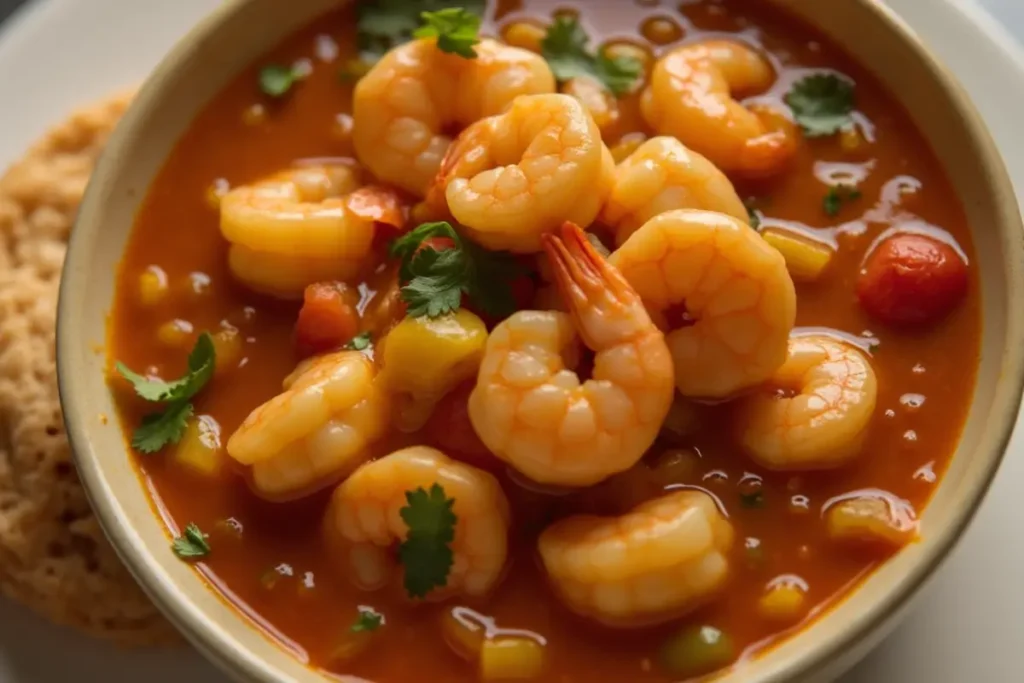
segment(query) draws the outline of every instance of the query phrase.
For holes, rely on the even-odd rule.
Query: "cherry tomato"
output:
[[[480,468],[494,472],[503,470],[503,464],[490,452],[477,435],[470,421],[468,411],[468,400],[475,384],[474,380],[464,383],[452,391],[439,402],[426,426],[426,433],[431,442],[451,457]]]
[[[968,287],[967,265],[954,248],[948,244],[924,235],[904,233],[886,239],[867,257],[857,281],[857,294],[862,307],[871,315],[884,322],[895,325],[918,325],[932,322],[949,313],[965,295]]]
[[[326,282],[313,284],[306,288],[304,295],[304,303],[299,313],[295,328],[295,340],[297,353],[302,358],[337,349],[352,339],[358,331],[359,317],[351,300],[354,295],[343,283]]]

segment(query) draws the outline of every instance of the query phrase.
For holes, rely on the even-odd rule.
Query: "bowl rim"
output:
[[[199,651],[235,680],[281,683],[288,679],[278,676],[259,655],[219,627],[168,578],[158,570],[160,564],[135,542],[132,522],[120,516],[88,434],[93,427],[81,410],[72,408],[81,392],[81,377],[75,373],[69,348],[81,343],[70,323],[73,296],[88,272],[77,264],[76,255],[84,252],[80,245],[97,238],[101,226],[87,218],[101,211],[106,189],[131,136],[127,132],[143,124],[154,100],[160,100],[164,78],[173,73],[206,41],[214,38],[222,22],[252,0],[225,0],[183,36],[151,72],[110,137],[89,182],[69,240],[59,290],[56,325],[56,363],[60,403],[73,458],[89,502],[117,554],[159,609]],[[1000,375],[987,424],[997,433],[985,458],[985,468],[964,495],[965,505],[929,539],[930,547],[910,569],[904,581],[886,590],[865,616],[835,638],[807,647],[805,655],[788,658],[760,682],[802,680],[861,643],[910,602],[947,559],[975,517],[1004,458],[1018,415],[1024,390],[1024,349],[1003,355]],[[969,145],[986,171],[993,195],[1002,199],[997,206],[1009,302],[1024,298],[1024,267],[1012,260],[1014,255],[1024,254],[1024,225],[1007,168],[984,120],[956,77],[896,12],[876,0],[854,0],[900,38],[917,56],[936,83],[953,102],[969,136]],[[1010,304],[1006,309],[1006,339],[1024,337],[1024,311]],[[219,592],[205,577],[209,591]],[[851,599],[857,587],[841,599]],[[735,666],[722,673],[736,673]],[[813,622],[800,630],[813,629]],[[267,647],[278,646],[268,639]]]

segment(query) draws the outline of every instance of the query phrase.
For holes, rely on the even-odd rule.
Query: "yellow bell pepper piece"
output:
[[[537,679],[544,670],[545,660],[544,647],[535,640],[523,637],[500,637],[493,640],[484,641],[481,651],[480,664],[481,680],[486,681],[512,681]]]
[[[784,258],[791,276],[794,280],[807,282],[816,280],[820,277],[831,261],[833,250],[827,246],[790,233],[768,229],[763,232],[762,236],[766,242],[780,252]]]

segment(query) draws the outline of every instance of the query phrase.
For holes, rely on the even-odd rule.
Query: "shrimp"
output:
[[[730,576],[729,553],[735,532],[710,495],[697,490],[679,490],[642,504],[620,517],[575,516],[560,520],[544,530],[537,540],[541,561],[556,592],[572,611],[612,627],[646,626],[678,618],[707,603],[719,594]]]
[[[405,538],[409,530],[399,511],[407,504],[406,493],[421,488],[428,491],[436,484],[441,486],[446,497],[454,500],[452,511],[456,518],[453,541],[450,545],[454,558],[445,586],[428,594],[427,600],[439,600],[459,594],[474,597],[486,595],[502,577],[507,555],[507,536],[510,523],[509,504],[497,480],[487,472],[449,458],[439,450],[423,446],[413,446],[395,452],[361,467],[334,491],[326,516],[325,529],[329,544],[341,560],[353,582],[362,590],[377,590],[391,583],[399,572],[391,550]]]
[[[282,498],[305,493],[348,474],[370,457],[370,446],[384,434],[390,418],[390,399],[375,380],[375,370],[372,362],[358,351],[343,351],[313,358],[303,362],[283,382],[284,391],[254,410],[228,440],[227,453],[241,464],[251,466],[253,484],[257,492],[269,498]]]
[[[479,121],[465,130],[451,147],[428,198],[430,204],[437,207],[447,206],[452,216],[464,226],[469,237],[488,249],[502,249],[520,253],[533,253],[541,250],[541,237],[567,221],[586,226],[594,220],[610,189],[614,171],[614,161],[591,116],[579,101],[567,95],[551,94],[518,97],[505,113]]]
[[[734,93],[764,91],[776,80],[773,68],[766,58],[756,50],[742,43],[728,40],[711,40],[678,47],[657,61],[641,100],[642,113],[647,123],[659,134],[673,136],[726,172],[752,176],[767,176],[781,171],[795,155],[799,138],[796,127],[783,113],[763,106],[747,108],[732,98]]]
[[[664,329],[668,327],[667,342],[673,356],[677,389],[686,397],[722,398],[765,381],[785,360],[789,334],[795,321],[796,301],[795,289],[782,256],[745,223],[728,215],[713,212],[685,209],[659,214],[640,227],[609,259],[636,291]],[[683,324],[673,323],[672,317],[682,317]]]
[[[221,200],[221,232],[231,245],[229,252],[229,268],[237,279],[254,290],[283,298],[300,298],[305,286],[318,281],[350,279],[366,267],[377,223],[385,223],[397,227],[404,226],[405,215],[401,200],[393,190],[374,186],[361,186],[358,169],[339,163],[301,167],[283,171],[254,184],[241,186],[227,193]]]
[[[435,39],[425,38],[409,42],[390,51],[356,84],[353,103],[353,143],[358,157],[380,181],[395,185],[422,198],[437,172],[451,141],[447,131],[464,127],[484,117],[498,114],[518,95],[555,92],[555,80],[545,60],[536,54],[485,38],[474,47],[478,57],[469,59],[439,51]]]
[[[617,166],[611,192],[602,210],[600,221],[616,229],[616,243],[620,245],[643,224],[655,215],[669,210],[687,208],[717,211],[747,222],[748,212],[727,177],[705,157],[688,149],[675,138],[662,136],[647,140]]]
[[[472,425],[484,444],[499,458],[538,483],[568,486],[589,486],[634,465],[655,440],[673,398],[673,364],[662,332],[652,323],[638,295],[609,263],[600,257],[579,228],[567,222],[559,236],[545,236],[545,248],[569,314],[553,311],[519,311],[495,328],[488,339],[478,377],[467,406]],[[577,333],[595,354],[592,378],[583,382],[572,369],[578,356]]]
[[[792,337],[786,361],[769,379],[765,388],[741,400],[738,407],[739,440],[749,455],[765,467],[778,470],[813,470],[840,467],[859,454],[877,399],[877,380],[869,361],[862,353],[850,345],[822,335]],[[791,396],[778,394],[778,388],[796,393]]]

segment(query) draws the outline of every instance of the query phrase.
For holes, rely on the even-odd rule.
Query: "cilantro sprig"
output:
[[[269,97],[277,99],[284,97],[301,78],[300,74],[292,67],[276,64],[272,64],[261,68],[259,75],[259,86],[261,91]]]
[[[404,587],[411,598],[424,598],[431,590],[446,586],[454,558],[450,545],[454,540],[457,518],[452,510],[455,500],[447,497],[441,484],[434,483],[428,491],[422,487],[406,492],[407,505],[400,510],[400,516],[409,529],[406,538],[400,545],[398,551],[399,559],[404,568]]]
[[[172,545],[173,552],[181,559],[194,559],[204,557],[210,553],[211,549],[206,536],[195,523],[189,523],[185,528],[181,536],[174,538]]]
[[[841,212],[843,205],[857,200],[862,197],[862,193],[854,186],[843,184],[838,184],[830,187],[827,192],[822,201],[822,208],[825,214],[831,217],[836,217]]]
[[[517,273],[517,267],[510,254],[503,252],[490,252],[462,238],[448,221],[423,223],[390,244],[390,255],[400,260],[400,278],[405,284],[401,290],[402,299],[408,304],[408,316],[413,317],[437,317],[460,310],[463,293],[484,313],[501,318],[515,310],[515,301],[509,283]],[[448,248],[436,248],[428,243],[435,238],[447,238],[453,245]]]
[[[855,106],[854,85],[852,81],[833,73],[817,73],[806,77],[796,82],[784,98],[807,137],[823,137],[835,134],[845,127],[853,123],[852,115]]]
[[[132,447],[143,453],[156,453],[170,443],[177,443],[183,436],[189,419],[194,412],[191,400],[211,379],[215,370],[216,353],[212,336],[205,332],[200,334],[188,358],[188,370],[184,376],[171,382],[150,378],[136,373],[120,362],[115,363],[116,371],[132,384],[136,394],[143,399],[150,402],[167,403],[164,411],[147,415],[132,435]]]
[[[479,41],[480,16],[461,7],[444,9],[433,12],[425,11],[421,16],[425,24],[414,31],[413,36],[418,38],[427,37],[437,37],[437,48],[444,52],[455,54],[468,59],[477,58],[477,53],[473,48]]]
[[[369,607],[359,607],[359,615],[349,629],[352,633],[369,632],[376,630],[384,624],[384,615]]]
[[[589,38],[575,17],[558,16],[549,27],[541,43],[542,54],[558,81],[563,82],[580,77],[590,77],[602,84],[615,95],[623,95],[631,89],[643,73],[643,64],[634,58],[625,56],[609,57],[603,48],[592,54],[586,49]]]
[[[356,3],[357,40],[361,60],[370,64],[374,63],[389,50],[412,39],[415,33],[424,23],[424,14],[435,14],[453,9],[483,17],[486,7],[486,0],[463,0],[456,2],[449,0],[364,0]]]
[[[360,351],[367,349],[372,343],[372,334],[368,330],[355,336],[344,345],[344,349]]]

